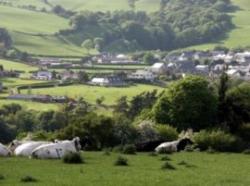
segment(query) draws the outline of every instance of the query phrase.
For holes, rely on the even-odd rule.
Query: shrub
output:
[[[155,152],[151,152],[147,155],[152,156],[157,156],[159,155]]]
[[[113,152],[114,152],[118,153],[123,151],[123,146],[121,145],[119,145],[113,148]]]
[[[103,150],[103,155],[109,156],[111,153],[111,149],[107,148]]]
[[[26,176],[21,178],[21,182],[35,182],[39,181],[35,178],[31,176]]]
[[[121,156],[119,156],[115,162],[114,164],[117,166],[128,166],[128,160],[125,158]]]
[[[207,150],[210,148],[214,149],[215,151],[226,152],[238,152],[242,150],[243,146],[243,144],[241,140],[235,136],[233,135],[220,130],[217,130],[209,131],[204,130],[194,135],[194,141],[197,143],[198,149],[199,147],[202,151]]]
[[[0,180],[4,180],[6,178],[4,176],[0,174]]]
[[[161,161],[171,161],[171,159],[167,156],[163,156],[161,159]]]
[[[241,126],[240,127],[238,130],[238,135],[245,141],[250,142],[250,123],[246,124],[244,124]]]
[[[155,128],[157,131],[161,139],[167,141],[174,141],[174,140],[178,139],[178,133],[176,129],[175,128],[168,125],[165,125],[159,124],[155,126]]]
[[[247,149],[242,152],[245,154],[250,155],[250,149]]]
[[[82,157],[81,157],[80,153],[68,153],[64,155],[63,158],[63,162],[69,164],[80,164],[84,162]]]
[[[161,168],[164,170],[166,169],[171,170],[176,170],[176,168],[168,162],[165,162],[162,166]]]
[[[136,154],[136,149],[135,145],[131,144],[127,145],[126,144],[123,148],[123,151],[121,151],[125,154],[129,154],[133,155]]]

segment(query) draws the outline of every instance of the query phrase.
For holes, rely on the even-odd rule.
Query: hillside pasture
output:
[[[41,103],[29,101],[15,100],[10,100],[0,99],[0,107],[4,105],[12,104],[13,103],[21,105],[24,109],[37,111],[41,112],[39,111],[57,110],[61,107],[60,106],[59,104],[53,104]],[[1,97],[1,93],[0,95]]]
[[[89,186],[111,186],[115,185],[124,186],[163,186],[167,185],[172,186],[199,186],[203,185],[210,186],[245,186],[250,185],[250,177],[248,176],[250,169],[249,163],[250,163],[249,155],[237,154],[218,154],[196,153],[180,153],[168,156],[172,160],[168,162],[175,167],[175,170],[161,169],[164,161],[159,160],[164,156],[150,156],[146,154],[129,155],[125,156],[128,160],[128,166],[124,167],[114,166],[114,162],[120,154],[113,153],[109,156],[103,154],[103,152],[84,152],[83,156],[86,163],[79,165],[72,165],[64,164],[58,160],[37,160],[25,158],[0,158],[1,169],[0,173],[4,178],[0,183],[6,186],[13,186],[32,185],[41,186],[39,185],[54,186],[71,185],[80,186],[84,185]],[[31,176],[39,180],[35,183],[21,183],[20,179],[26,176]]]
[[[103,1],[97,0],[90,0],[92,1],[84,0],[73,0],[75,1],[67,0],[49,0],[50,3],[54,5],[60,5],[68,9],[79,11],[81,10],[98,11],[105,11],[126,10],[131,10],[131,9],[128,4],[127,0],[101,0]],[[137,2],[136,3],[136,10],[142,10],[150,12],[156,11],[160,6],[160,0],[141,0]]]
[[[216,46],[218,45],[225,46],[229,48],[245,47],[250,46],[250,39],[249,35],[250,31],[250,1],[248,0],[232,0],[232,3],[240,9],[230,14],[232,17],[233,24],[235,25],[235,28],[230,31],[230,32],[226,34],[225,38],[216,42],[189,47],[188,49],[198,49],[205,50],[212,49]]]
[[[87,51],[84,49],[73,44],[61,37],[53,35],[32,35],[24,33],[16,32],[11,32],[11,34],[13,38],[15,47],[22,51],[27,52],[34,55],[51,56],[59,56],[57,57],[64,56],[68,56],[81,57],[85,55],[86,55]]]
[[[105,98],[104,103],[104,104],[109,105],[113,105],[119,98],[123,96],[127,96],[129,100],[130,99],[135,96],[143,92],[148,91],[159,90],[159,92],[164,89],[163,88],[155,86],[149,85],[134,85],[134,86],[119,88],[121,87],[100,87],[96,86],[80,85],[74,85],[70,86],[60,87],[46,88],[36,89],[32,89],[32,94],[53,95],[63,96],[67,96],[71,98],[75,98],[76,99],[82,97],[88,102],[95,104],[97,98],[103,97]],[[20,92],[26,94],[28,90],[23,90]]]
[[[26,73],[33,71],[39,70],[38,69],[38,68],[33,66],[18,62],[10,61],[11,60],[0,59],[0,65],[3,65],[4,69],[7,70],[13,70],[22,71]]]

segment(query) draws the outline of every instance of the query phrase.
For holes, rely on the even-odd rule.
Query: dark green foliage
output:
[[[163,156],[161,159],[161,161],[172,161],[170,160],[172,159],[167,156]]]
[[[35,182],[39,181],[35,178],[31,176],[26,176],[22,177],[20,181],[23,182]]]
[[[154,118],[157,123],[169,123],[174,126],[180,130],[191,128],[195,130],[203,129],[208,127],[215,122],[217,107],[217,101],[215,95],[209,86],[208,82],[205,78],[196,76],[190,76],[178,81],[170,86],[157,102],[153,110]]]
[[[173,141],[178,139],[178,133],[176,129],[175,128],[168,125],[157,124],[156,126],[155,124],[155,128],[159,135],[162,140],[167,141]]]
[[[250,142],[250,123],[246,124],[244,124],[239,127],[237,134],[239,136],[245,141]]]
[[[60,33],[67,37],[80,46],[82,41],[84,41],[95,38],[102,38],[103,47],[100,48],[103,50],[120,52],[124,51],[147,50],[169,50],[214,40],[221,36],[232,27],[231,18],[226,13],[230,8],[230,2],[224,3],[220,3],[220,0],[198,0],[194,1],[178,0],[179,1],[171,0],[170,1],[162,0],[161,2],[159,11],[152,13],[148,13],[140,11],[131,11],[99,12],[93,12],[85,11],[71,17],[71,22],[72,28],[67,30],[60,31]],[[132,10],[135,8],[135,0],[128,0]],[[77,39],[73,38],[77,34]]]
[[[246,123],[248,123],[250,120],[250,83],[248,82],[247,82],[240,85],[229,90],[226,96],[226,100],[228,109],[227,117],[226,119],[227,123],[231,130],[233,132],[237,131],[241,124]]]
[[[4,46],[6,49],[7,49],[11,47],[12,45],[12,41],[11,37],[8,32],[5,28],[0,28],[0,47],[2,42]]]
[[[129,145],[125,145],[123,148],[123,151],[121,151],[125,154],[135,155],[136,153],[136,149],[135,145],[131,144],[127,144]]]
[[[115,146],[112,151],[117,153],[121,153],[123,150],[123,146],[121,145],[117,145],[119,146]]]
[[[80,164],[84,163],[83,159],[80,153],[68,153],[64,155],[63,158],[63,162],[69,164]]]
[[[164,162],[164,163],[161,168],[161,169],[166,170],[176,170],[176,169],[173,165],[168,162]]]
[[[4,180],[5,178],[1,173],[0,176],[0,180]]]
[[[128,166],[128,160],[125,158],[121,156],[119,156],[114,163],[114,165],[119,166]]]
[[[156,156],[157,156],[159,155],[155,152],[151,152],[147,155],[155,157]]]
[[[178,163],[178,165],[183,166],[187,167],[185,168],[191,168],[196,166],[190,164],[185,161],[182,161]]]
[[[195,133],[194,140],[198,147],[199,148],[202,150],[207,150],[210,148],[214,149],[215,151],[224,152],[238,152],[242,151],[243,147],[244,147],[242,141],[237,137],[229,133],[219,130],[215,130],[209,131],[204,130],[200,132],[196,134]]]
[[[245,154],[250,155],[250,149],[247,149],[242,152]]]

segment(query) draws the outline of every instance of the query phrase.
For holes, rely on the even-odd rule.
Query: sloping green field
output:
[[[33,71],[37,70],[37,67],[35,67],[21,63],[11,61],[7,60],[0,59],[0,65],[3,65],[4,69],[9,70],[15,70],[22,71],[26,72]]]
[[[216,45],[220,45],[225,46],[230,48],[243,47],[250,46],[250,1],[248,0],[231,0],[235,6],[236,4],[236,6],[240,9],[233,13],[231,13],[233,24],[234,22],[235,28],[226,35],[226,38],[220,41],[208,44],[198,45],[199,46],[190,47],[188,48],[195,49],[211,49],[215,47]]]
[[[62,29],[70,28],[69,20],[57,16],[52,14],[38,12],[26,10],[24,9],[0,5],[0,27],[6,28],[10,33],[12,37],[15,47],[23,51],[36,55],[62,56],[82,56],[86,51],[80,47],[77,46],[62,38],[55,36],[55,33]]]
[[[124,10],[129,10],[131,9],[128,4],[128,0],[49,0],[50,3],[54,5],[60,5],[68,9],[75,10],[80,10],[99,11],[105,11]],[[143,10],[151,12],[156,10],[159,9],[160,5],[160,0],[139,0],[136,4],[136,10]]]
[[[107,105],[111,105],[115,104],[116,100],[123,96],[127,96],[129,100],[130,99],[135,96],[145,91],[152,91],[156,89],[160,91],[164,89],[161,88],[156,86],[148,85],[138,85],[129,87],[121,88],[107,87],[109,88],[103,87],[92,86],[82,85],[72,85],[74,86],[58,87],[48,88],[34,89],[32,90],[32,94],[53,95],[66,96],[77,99],[77,98],[82,97],[87,101],[91,103],[95,104],[96,99],[102,97],[102,95],[105,99],[103,103]],[[27,93],[27,90],[22,90],[22,93]]]

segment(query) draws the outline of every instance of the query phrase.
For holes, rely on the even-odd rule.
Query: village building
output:
[[[152,65],[149,69],[150,71],[156,74],[160,75],[161,74],[165,74],[167,71],[167,65],[164,63],[156,63]]]
[[[38,71],[38,72],[32,75],[32,78],[39,80],[52,80],[53,74],[52,76],[52,72],[48,71]]]
[[[101,86],[108,86],[106,87],[112,86],[110,87],[114,86],[112,87],[126,86],[126,84],[120,77],[114,76],[109,76],[105,77],[96,77],[92,79],[89,83],[90,85]]]
[[[155,80],[157,76],[155,74],[148,70],[137,70],[137,71],[133,73],[128,75],[128,79],[130,80],[141,81],[148,81],[153,82]]]

